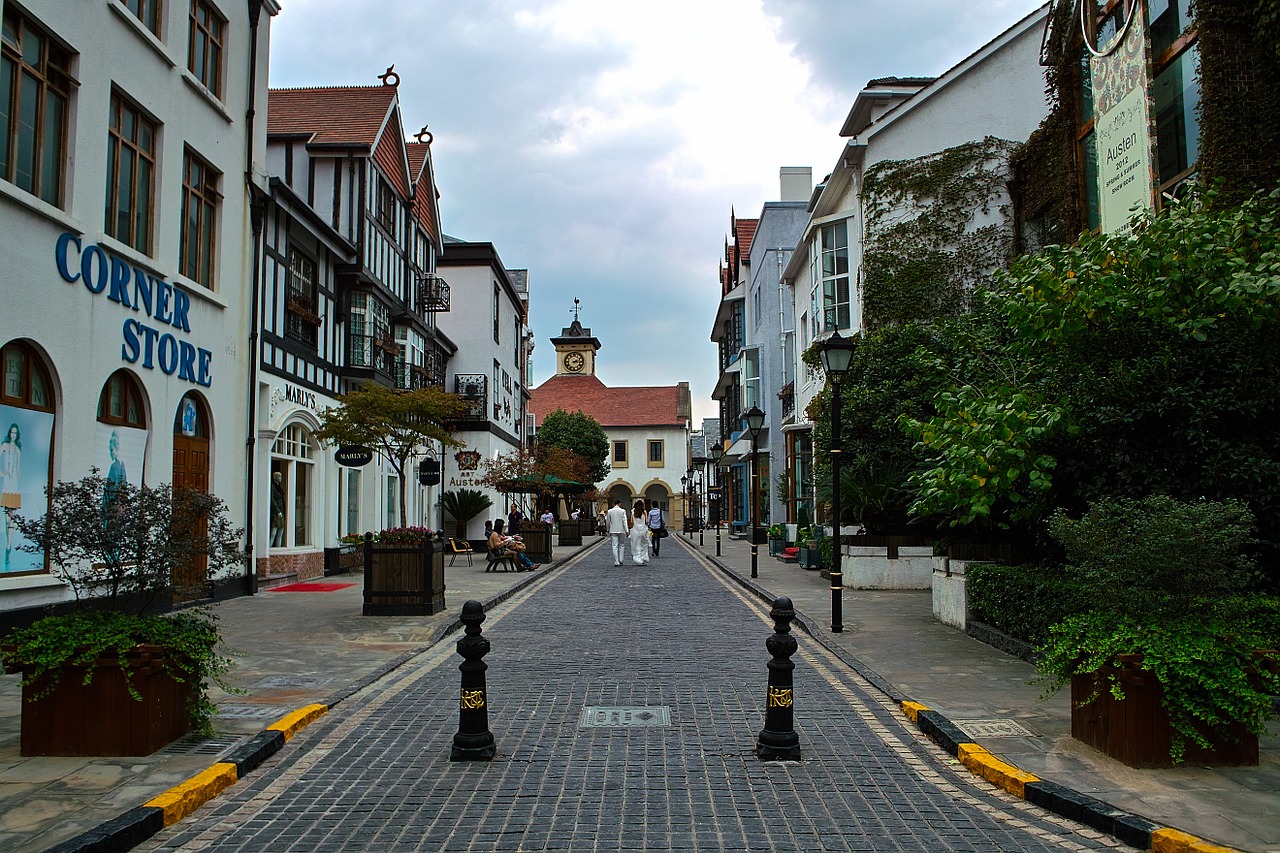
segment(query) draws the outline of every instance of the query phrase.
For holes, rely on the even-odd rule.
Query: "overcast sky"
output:
[[[750,219],[779,194],[778,173],[781,166],[811,166],[816,182],[830,171],[842,149],[838,131],[858,91],[873,77],[937,76],[1042,4],[1036,0],[649,0],[640,4],[593,0],[282,0],[283,10],[272,22],[271,86],[378,85],[378,76],[394,63],[406,130],[430,127],[444,231],[463,240],[493,242],[507,268],[528,268],[536,386],[554,372],[554,351],[548,340],[569,324],[574,297],[582,299],[582,321],[602,342],[597,373],[608,386],[691,384],[696,425],[718,413],[709,395],[717,376],[710,330],[719,295],[717,275],[732,212]]]

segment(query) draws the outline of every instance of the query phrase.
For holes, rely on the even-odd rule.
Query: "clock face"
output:
[[[567,371],[572,372],[580,372],[583,368],[585,364],[585,360],[582,354],[578,352],[571,352],[564,357],[564,366]]]

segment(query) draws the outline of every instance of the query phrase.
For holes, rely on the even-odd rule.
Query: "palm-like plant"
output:
[[[455,538],[461,539],[465,538],[466,527],[468,522],[492,506],[492,499],[482,491],[462,488],[455,491],[445,491],[441,494],[440,505],[447,514],[454,519],[456,523]]]

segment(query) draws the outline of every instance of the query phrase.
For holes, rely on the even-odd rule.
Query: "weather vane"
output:
[[[581,307],[579,298],[574,297],[574,307],[570,310],[573,315],[576,323],[579,319],[579,314]]]

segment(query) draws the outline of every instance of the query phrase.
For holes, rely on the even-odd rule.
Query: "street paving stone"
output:
[[[458,730],[459,659],[449,641],[425,652],[367,688],[297,736],[274,759],[192,816],[150,840],[139,850],[266,851],[651,851],[1073,851],[1123,848],[1116,840],[1050,814],[977,779],[905,722],[898,710],[845,665],[801,634],[795,657],[795,714],[803,761],[762,763],[753,753],[762,724],[771,622],[761,607],[685,548],[673,546],[646,567],[613,567],[608,548],[595,548],[491,612],[483,627],[493,649],[487,656],[489,721],[499,753],[493,762],[449,762],[452,736]],[[580,728],[584,708],[669,708],[669,726]]]

